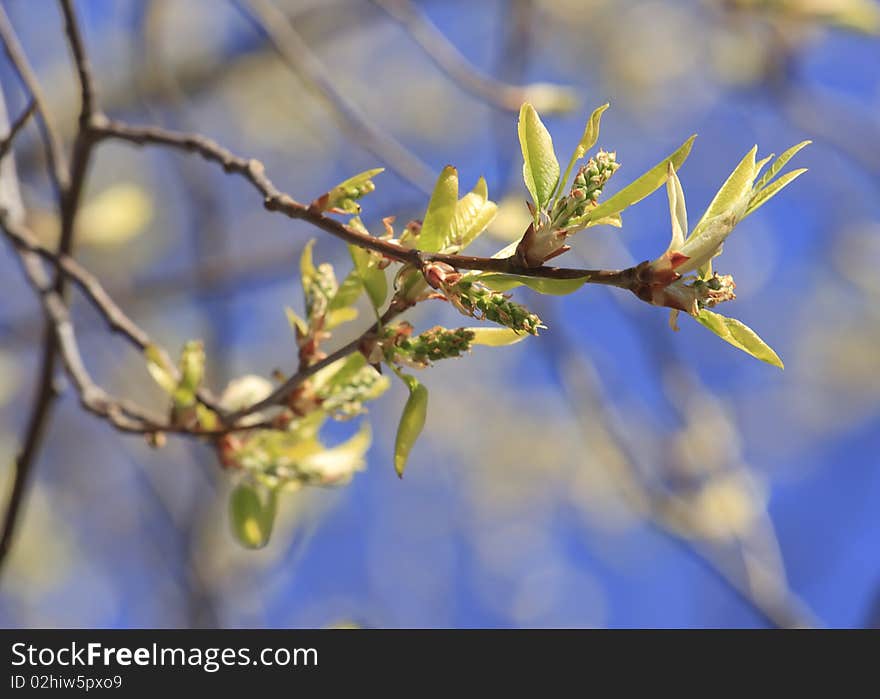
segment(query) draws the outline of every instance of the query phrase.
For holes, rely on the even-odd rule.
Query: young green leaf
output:
[[[366,292],[374,308],[378,310],[383,304],[387,295],[387,281],[384,270],[378,268],[376,258],[368,251],[350,244],[349,249],[356,270]]]
[[[574,151],[563,175],[559,180],[558,191],[564,191],[567,181],[576,162],[583,158],[589,150],[593,148],[598,139],[601,119],[602,114],[611,106],[607,103],[595,109],[588,121],[580,141]]]
[[[808,145],[812,143],[809,139],[793,146],[780,155],[758,182],[756,183],[754,188],[757,190],[763,189],[782,169],[791,159],[795,154]]]
[[[181,355],[179,365],[181,377],[178,387],[194,394],[199,388],[204,377],[205,361],[205,355],[203,343],[200,341],[188,341],[184,346]]]
[[[687,158],[691,150],[695,135],[693,135],[680,147],[657,165],[617,193],[599,205],[588,214],[589,220],[593,221],[616,214],[643,199],[665,184],[668,174],[668,163],[672,163],[677,172]]]
[[[473,327],[465,329],[473,333],[472,345],[481,345],[493,347],[505,346],[517,343],[529,336],[527,333],[519,333],[509,328],[497,327]]]
[[[301,337],[307,336],[309,332],[309,324],[303,319],[290,307],[286,307],[285,310],[288,322],[292,330]]]
[[[162,389],[169,394],[173,394],[177,387],[178,382],[175,376],[175,372],[173,368],[165,355],[158,346],[151,344],[144,349],[144,355],[147,362],[147,369],[151,376]]]
[[[736,319],[726,317],[703,308],[695,319],[728,343],[764,362],[780,368],[784,368],[783,362],[775,352],[750,328]]]
[[[419,248],[427,252],[437,252],[441,250],[450,234],[457,204],[459,187],[457,170],[448,164],[439,176],[425,215],[418,239]]]
[[[743,158],[719,190],[688,238],[692,238],[698,236],[709,221],[723,214],[742,209],[739,215],[744,214],[744,208],[741,204],[752,188],[756,172],[756,165],[755,158],[758,146],[754,146]]]
[[[323,211],[336,209],[351,213],[359,213],[361,208],[357,201],[361,197],[373,191],[375,186],[371,179],[385,170],[383,168],[375,168],[360,173],[344,181],[311,203],[312,210]]]
[[[449,238],[444,246],[447,251],[461,251],[480,235],[494,219],[497,212],[497,205],[493,202],[488,200],[488,193],[485,179],[480,177],[474,189],[459,200],[456,207]]]
[[[552,138],[532,105],[527,102],[521,106],[518,125],[518,133],[524,161],[523,168],[523,175],[526,186],[532,196],[537,209],[544,209],[550,202],[559,180],[560,167],[553,148]]]
[[[232,531],[238,541],[247,548],[254,549],[262,548],[268,543],[272,530],[276,513],[277,497],[274,491],[271,491],[265,504],[257,492],[251,485],[241,484],[234,489],[230,496],[229,508]]]
[[[428,392],[426,388],[413,377],[405,374],[398,374],[406,384],[410,394],[403,411],[396,435],[394,458],[394,466],[398,476],[402,478],[406,465],[408,457],[425,424],[427,412]]]
[[[478,280],[492,290],[502,292],[521,286],[525,286],[541,294],[556,295],[567,295],[580,289],[588,280],[588,276],[572,279],[554,279],[524,276],[496,272],[480,274]]]
[[[357,300],[364,289],[361,279],[355,268],[345,278],[339,286],[337,292],[331,300],[327,309],[331,312],[352,306]]]
[[[305,245],[300,257],[300,268],[301,282],[304,296],[307,300],[310,295],[311,288],[316,278],[318,273],[313,261],[313,251],[315,240],[311,239]]]
[[[799,176],[807,172],[807,168],[803,168],[791,171],[782,176],[755,194],[750,201],[745,215],[749,215],[759,208]]]

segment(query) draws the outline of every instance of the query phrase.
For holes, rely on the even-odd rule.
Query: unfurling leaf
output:
[[[254,487],[242,483],[231,492],[229,504],[230,521],[233,533],[238,541],[246,548],[255,549],[263,548],[268,542],[270,538],[276,513],[277,497],[274,491],[270,491],[265,503]]]
[[[780,368],[784,368],[783,362],[775,352],[751,329],[736,319],[726,317],[703,308],[696,319],[702,324],[728,343],[764,362]]]
[[[617,193],[599,205],[588,214],[589,220],[593,221],[613,215],[640,201],[665,184],[668,176],[668,163],[672,163],[676,171],[680,170],[681,166],[689,155],[694,140],[697,136],[693,135],[684,144],[657,165]]]
[[[607,103],[595,109],[588,121],[580,141],[574,151],[563,175],[559,182],[558,190],[564,193],[565,186],[576,162],[583,158],[586,154],[596,143],[598,139],[601,119],[602,114],[611,106]]]
[[[700,234],[710,221],[724,214],[733,213],[740,219],[744,214],[747,203],[746,198],[751,190],[757,169],[755,159],[758,146],[754,146],[743,158],[718,191],[712,201],[688,238],[695,238]]]
[[[175,376],[175,372],[173,368],[165,355],[158,346],[150,344],[146,347],[144,351],[148,371],[152,377],[161,388],[170,395],[177,389],[178,382]]]
[[[444,246],[444,252],[455,252],[463,250],[485,230],[494,219],[498,208],[494,202],[488,200],[488,189],[484,178],[480,177],[473,190],[467,194],[457,203],[449,237]]]
[[[310,208],[320,212],[332,210],[358,214],[361,208],[357,200],[376,189],[371,179],[385,170],[382,168],[375,168],[360,173],[344,181],[314,201]]]
[[[387,295],[387,282],[384,270],[378,267],[378,259],[368,251],[350,244],[349,250],[358,276],[374,308],[378,311],[383,304]]]
[[[519,333],[509,328],[479,327],[465,328],[472,333],[473,337],[471,341],[471,345],[480,345],[494,347],[505,346],[517,343],[529,336],[527,333]]]
[[[556,295],[566,295],[577,291],[589,280],[588,276],[572,279],[557,279],[523,276],[494,272],[479,275],[478,280],[492,290],[502,292],[521,286],[525,286],[541,294]]]
[[[813,142],[809,140],[806,140],[788,149],[780,155],[767,171],[755,185],[756,190],[764,189],[770,182],[792,158],[796,154],[802,149]]]
[[[785,187],[801,175],[808,171],[806,168],[800,168],[787,173],[755,194],[750,201],[745,215],[749,215],[759,208],[777,194]]]
[[[394,466],[399,478],[403,475],[410,452],[425,424],[427,412],[428,392],[426,388],[413,377],[405,374],[399,374],[408,387],[410,395],[405,405],[398,428],[395,441]]]
[[[560,167],[553,148],[552,138],[532,105],[525,102],[520,111],[518,126],[518,133],[524,161],[523,174],[525,184],[532,196],[537,209],[544,209],[550,201],[559,181]]]
[[[448,164],[439,176],[429,203],[418,239],[418,248],[427,252],[437,252],[441,250],[450,234],[457,204],[459,187],[457,170]]]
[[[193,393],[197,392],[202,382],[204,376],[205,360],[205,354],[204,347],[202,342],[193,340],[186,343],[182,351],[179,366],[181,375],[181,379],[178,387]]]

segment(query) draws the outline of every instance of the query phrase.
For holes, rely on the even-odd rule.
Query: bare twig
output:
[[[539,96],[527,86],[511,85],[482,72],[470,63],[438,28],[409,0],[371,0],[399,23],[432,61],[450,78],[463,89],[489,104],[504,110],[518,112],[523,102],[533,100]],[[575,99],[570,90],[563,87],[546,85],[542,89],[555,91],[555,99],[547,101],[538,108],[544,114],[567,111],[573,106]]]
[[[374,125],[349,98],[338,89],[333,78],[328,70],[295,29],[290,19],[268,0],[236,0],[235,4],[267,37],[280,56],[291,69],[320,92],[341,120],[342,124],[364,148],[375,155],[401,176],[423,192],[431,193],[436,176],[428,166],[396,140]]]
[[[26,108],[22,113],[12,124],[8,135],[0,143],[0,161],[5,157],[14,139],[18,133],[26,124],[29,119],[34,113],[36,109],[36,102],[32,99]]]
[[[392,242],[364,234],[297,201],[277,188],[267,176],[263,164],[257,160],[240,157],[205,136],[177,132],[161,128],[132,126],[118,121],[108,120],[95,126],[95,132],[99,137],[123,140],[138,145],[157,145],[197,153],[207,160],[220,165],[226,172],[236,174],[244,178],[263,195],[265,209],[282,213],[291,218],[302,220],[346,242],[378,253],[390,259],[422,268],[428,263],[441,262],[462,269],[500,272],[514,275],[553,279],[586,279],[586,283],[609,285],[632,290],[635,280],[635,267],[622,270],[576,269],[549,267],[525,267],[519,264],[513,256],[506,258],[491,258],[426,252],[402,247]]]
[[[68,186],[69,171],[61,140],[53,120],[46,106],[42,89],[26,56],[4,8],[0,5],[0,39],[3,43],[5,51],[12,64],[22,84],[30,95],[39,116],[39,123],[51,179],[60,203],[64,191]]]

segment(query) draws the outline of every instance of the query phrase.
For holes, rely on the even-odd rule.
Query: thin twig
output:
[[[20,130],[24,127],[31,116],[35,113],[36,107],[36,103],[32,98],[27,107],[22,113],[12,124],[8,135],[0,143],[0,161],[4,158],[9,150],[14,139]]]
[[[543,266],[539,267],[525,267],[517,263],[515,257],[493,258],[425,252],[401,247],[395,243],[365,234],[297,201],[277,188],[267,176],[263,164],[259,161],[238,156],[209,138],[199,134],[182,133],[153,126],[133,126],[116,120],[107,120],[95,126],[95,134],[101,138],[111,138],[126,141],[138,145],[157,145],[197,153],[206,160],[220,165],[226,172],[240,175],[261,193],[266,209],[282,213],[293,219],[302,220],[346,242],[378,253],[390,259],[422,268],[427,264],[435,262],[448,264],[459,269],[489,271],[531,277],[553,279],[586,279],[586,283],[609,285],[631,290],[634,282],[635,267],[622,270],[574,269]]]
[[[51,180],[60,204],[61,198],[68,183],[69,171],[60,136],[51,115],[46,106],[44,94],[35,74],[22,48],[15,31],[4,8],[0,5],[0,39],[20,81],[30,95],[36,107]]]
[[[374,154],[405,179],[425,193],[431,193],[436,178],[431,168],[392,137],[382,131],[338,88],[330,72],[295,29],[291,20],[268,0],[236,0],[235,4],[267,37],[279,55],[290,68],[308,83],[314,86],[325,98],[344,126],[365,149]]]
[[[522,104],[535,98],[535,93],[526,86],[511,85],[484,73],[470,63],[439,29],[409,0],[371,0],[404,28],[409,35],[422,49],[429,58],[450,78],[463,89],[486,103],[507,111],[518,112]],[[567,111],[574,105],[575,99],[570,90],[563,87],[546,85],[543,90],[556,90],[555,100],[549,100],[539,108],[543,115]]]

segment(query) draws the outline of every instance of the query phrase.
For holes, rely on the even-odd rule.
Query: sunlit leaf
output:
[[[466,329],[473,333],[472,345],[481,345],[493,347],[505,346],[517,343],[529,336],[527,333],[519,333],[509,328],[497,327],[472,327]]]
[[[437,252],[441,250],[450,233],[458,201],[458,193],[459,187],[457,170],[453,167],[448,165],[443,170],[438,178],[426,212],[418,239],[419,249],[429,252]]]
[[[478,280],[492,290],[503,292],[521,286],[525,286],[541,294],[558,295],[566,295],[578,290],[588,281],[589,276],[573,279],[553,279],[492,272],[479,275]]]
[[[371,179],[385,170],[382,168],[375,168],[360,173],[344,181],[314,201],[311,206],[312,210],[323,211],[338,209],[350,213],[359,213],[361,208],[357,200],[376,189]]]
[[[290,307],[286,307],[285,310],[287,319],[290,326],[299,336],[304,337],[308,335],[309,329],[308,323],[303,319]]]
[[[524,161],[523,168],[524,181],[538,209],[546,208],[559,181],[560,167],[553,148],[552,138],[532,105],[526,102],[521,108],[518,124],[518,133]]]
[[[409,389],[410,394],[403,411],[398,428],[395,441],[394,466],[399,478],[403,475],[409,455],[425,424],[427,412],[428,392],[426,388],[412,376],[400,374]]]
[[[668,163],[672,163],[677,172],[687,158],[691,150],[693,142],[697,136],[693,135],[684,144],[657,165],[617,193],[599,205],[589,213],[589,220],[596,220],[616,214],[643,199],[665,184],[668,174]]]
[[[159,386],[170,395],[177,389],[177,381],[174,369],[170,365],[167,358],[157,345],[148,345],[144,351],[144,355],[147,362],[147,368],[149,373]]]
[[[188,341],[183,348],[180,359],[179,366],[181,376],[179,387],[191,392],[195,393],[200,386],[204,376],[205,362],[205,353],[202,341]]]
[[[728,343],[764,362],[780,368],[784,368],[783,362],[774,351],[751,329],[736,319],[726,317],[703,308],[696,319],[702,324]]]
[[[743,158],[719,190],[689,237],[697,237],[709,221],[723,214],[741,209],[743,214],[746,207],[741,204],[752,188],[756,170],[755,158],[758,146],[754,146]]]
[[[331,312],[349,307],[355,303],[364,289],[359,275],[355,269],[347,275],[339,286],[337,292],[331,300],[327,309]]]
[[[672,235],[669,250],[673,251],[680,249],[683,244],[688,231],[687,214],[684,193],[679,179],[672,164],[670,162],[667,183],[667,191],[671,221]]]
[[[480,177],[474,189],[468,193],[457,203],[449,237],[445,246],[450,251],[459,251],[464,249],[480,235],[494,219],[498,208],[494,202],[488,200],[488,193],[485,179]]]
[[[387,295],[387,282],[384,270],[378,268],[376,257],[366,250],[350,244],[349,249],[355,268],[361,281],[374,308],[378,310],[383,304]]]
[[[607,103],[594,110],[585,127],[582,137],[574,151],[563,175],[559,181],[559,190],[563,191],[573,168],[577,161],[583,158],[589,150],[593,148],[598,139],[601,119],[602,114],[611,106]]]
[[[760,191],[751,200],[745,215],[751,214],[777,194],[785,187],[801,175],[808,171],[805,167],[786,173]]]
[[[772,164],[768,170],[754,186],[756,190],[763,189],[801,149],[812,143],[812,140],[805,140],[791,147],[781,154]]]
[[[272,490],[264,503],[255,488],[246,484],[241,484],[231,492],[229,504],[230,522],[234,536],[245,548],[256,549],[262,548],[269,542],[276,514],[277,496]]]

